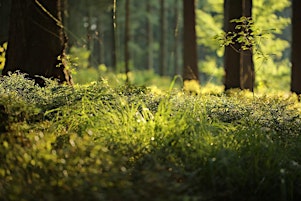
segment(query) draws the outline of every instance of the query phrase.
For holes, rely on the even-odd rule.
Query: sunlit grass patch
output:
[[[283,200],[298,200],[301,195],[300,189],[301,181],[300,135],[301,131],[300,105],[295,96],[274,94],[260,95],[245,91],[233,90],[226,93],[214,93],[215,89],[205,90],[198,94],[189,94],[179,89],[160,90],[128,85],[113,87],[104,80],[74,87],[62,86],[50,81],[45,88],[41,88],[17,74],[10,77],[4,77],[0,84],[0,115],[4,128],[1,132],[0,141],[2,148],[0,152],[0,200],[33,200],[37,198],[45,200],[214,200]]]

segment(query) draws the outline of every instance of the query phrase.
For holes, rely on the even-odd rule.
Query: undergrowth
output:
[[[86,85],[70,86],[59,85],[47,79],[47,86],[43,88],[36,86],[33,81],[24,79],[24,75],[14,74],[8,77],[2,77],[0,83],[0,145],[0,200],[78,200],[133,201],[138,200],[163,201],[174,200],[201,201],[240,200],[260,201],[267,200],[282,201],[289,200],[293,201],[301,199],[301,158],[299,154],[301,150],[300,106],[295,96],[266,95],[258,96],[242,91],[231,91],[227,93],[205,93],[197,95],[190,95],[180,90],[170,90],[159,93],[145,87],[127,86],[112,87],[104,80]]]

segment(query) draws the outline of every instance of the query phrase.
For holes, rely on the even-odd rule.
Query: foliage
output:
[[[0,46],[0,69],[1,71],[4,67],[5,63],[5,57],[7,46],[7,42],[1,45],[3,46]]]
[[[262,78],[272,80],[271,82],[275,88],[287,89],[289,86],[287,82],[277,83],[279,77],[284,80],[289,79],[288,74],[279,74],[283,71],[278,71],[280,65],[284,68],[287,68],[284,71],[289,71],[289,67],[287,60],[289,44],[288,42],[290,39],[286,30],[288,29],[290,22],[289,16],[285,10],[290,4],[290,0],[257,0],[253,2],[252,19],[247,19],[243,18],[234,20],[234,22],[238,22],[243,24],[237,26],[237,29],[242,30],[238,33],[240,42],[243,43],[243,48],[248,49],[251,45],[255,45],[252,49],[255,56],[254,59],[256,75],[255,77],[257,86],[260,86],[260,90],[267,85],[262,85]],[[222,41],[219,45],[230,45],[234,43],[233,39],[236,39],[236,35],[232,33],[223,33],[222,29],[223,9],[223,1],[202,1],[197,12],[197,24],[198,43],[200,46],[202,54],[205,54],[203,59],[200,62],[200,66],[206,66],[207,63],[215,62],[217,64],[211,67],[217,73],[222,65],[223,48],[218,47],[218,38]],[[219,74],[219,78],[211,80],[213,81],[222,79],[222,74]],[[203,71],[202,67],[199,71]],[[213,82],[219,84],[221,82]],[[250,32],[246,30],[253,30]],[[205,69],[205,74],[207,74]]]
[[[9,77],[2,77],[0,83],[0,119],[5,121],[0,137],[1,148],[0,153],[0,200],[151,200],[259,200],[292,200],[300,200],[301,170],[300,145],[300,105],[297,101],[297,97],[285,95],[267,95],[259,96],[243,91],[228,91],[227,94],[205,93],[201,91],[199,95],[190,95],[178,90],[171,90],[154,93],[151,89],[129,85],[112,87],[104,80],[85,85],[63,86],[48,80],[45,89],[34,85],[33,81],[24,79],[23,75],[14,74]]]

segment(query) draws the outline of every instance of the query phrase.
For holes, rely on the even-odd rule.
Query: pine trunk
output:
[[[299,0],[293,0],[292,3],[292,51],[291,60],[292,64],[291,79],[291,91],[299,95],[301,94],[301,83],[300,79],[301,73],[301,59],[300,55],[301,49],[301,28],[300,24],[301,20],[301,11],[300,13],[301,5],[301,1]]]
[[[195,16],[195,0],[183,0],[184,11],[183,16],[184,14],[184,29],[183,38],[184,42],[183,47],[183,56],[184,62],[183,77],[184,81],[187,80],[195,80],[199,81],[198,67],[197,62],[197,47],[196,43]]]
[[[42,3],[32,0],[13,0],[12,4],[10,20],[9,36],[6,63],[2,73],[7,76],[9,72],[21,71],[20,72],[28,74],[29,77],[34,79],[39,85],[44,85],[44,80],[36,76],[42,76],[48,78],[53,78],[58,79],[59,82],[67,82],[68,84],[72,84],[72,79],[64,65],[64,61],[66,42],[67,39],[63,31],[62,18],[62,9],[61,0],[47,0]]]
[[[225,87],[225,90],[232,89],[232,88],[247,89],[253,92],[254,81],[255,76],[253,59],[252,48],[248,50],[242,50],[241,44],[236,41],[237,38],[234,38],[234,44],[225,47],[224,61],[225,75],[225,79],[224,83]],[[248,17],[252,17],[251,9],[252,11],[252,0],[224,0],[224,29],[226,33],[236,33],[241,30],[235,29],[237,23],[229,21],[234,19],[238,19],[243,16]]]

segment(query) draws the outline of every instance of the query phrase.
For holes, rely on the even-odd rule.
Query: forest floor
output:
[[[197,94],[175,89],[165,90],[153,90],[146,87],[128,86],[111,87],[106,81],[95,82],[85,85],[65,86],[49,81],[46,87],[42,88],[20,75],[13,74],[9,77],[1,77],[0,86],[0,200],[50,200],[133,201],[138,200],[161,201],[220,201],[224,200],[235,201],[294,201],[301,200],[301,106],[296,96],[287,94],[282,95],[272,94],[259,95],[244,91],[234,90],[224,93],[211,93],[205,90]]]

